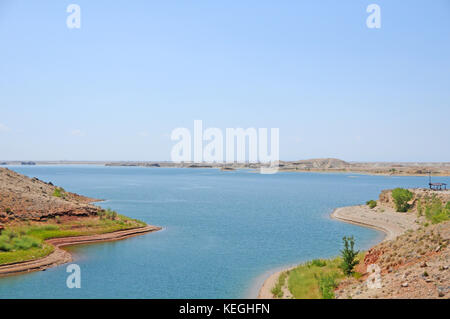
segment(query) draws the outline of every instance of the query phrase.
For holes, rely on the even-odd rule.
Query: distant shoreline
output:
[[[310,159],[312,160],[290,161],[280,161],[278,171],[283,172],[314,173],[334,173],[388,176],[428,176],[430,171],[432,176],[439,176],[443,177],[450,176],[450,162],[347,162],[337,159]],[[257,170],[264,166],[260,163],[196,163],[190,162],[178,163],[167,161],[4,161],[0,160],[0,166],[12,165],[17,166],[52,165],[94,165],[116,167],[136,167],[159,168],[202,168],[219,169],[222,171],[231,171],[243,169],[250,169]]]

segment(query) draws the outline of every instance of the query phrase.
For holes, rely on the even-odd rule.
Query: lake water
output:
[[[66,288],[66,265],[39,272],[0,279],[0,298],[237,298],[254,297],[258,286],[270,270],[314,258],[338,255],[341,245],[341,237],[354,234],[359,249],[366,249],[383,238],[383,234],[378,231],[331,220],[329,215],[335,207],[364,203],[367,199],[376,199],[382,189],[398,187],[425,187],[428,181],[426,177],[392,177],[349,174],[297,173],[280,173],[272,175],[262,175],[247,170],[226,172],[213,169],[197,169],[81,166],[9,166],[13,170],[31,177],[36,177],[63,187],[67,190],[92,197],[104,199],[99,205],[165,228],[161,231],[116,242],[71,247],[70,251],[75,255],[75,261],[81,268],[81,289]],[[450,178],[440,178],[448,183]]]

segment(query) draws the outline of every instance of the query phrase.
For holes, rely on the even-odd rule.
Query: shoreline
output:
[[[0,164],[0,167],[17,166],[17,167],[38,166],[66,166],[75,165],[73,166],[87,165],[103,167],[133,167],[156,168],[178,168],[217,169],[228,168],[221,171],[233,171],[249,169],[257,172],[261,167],[253,167],[239,166],[235,167],[216,165],[192,166],[179,166],[171,162],[152,162],[148,165],[144,162],[117,163],[113,162],[101,161],[98,162],[94,161],[79,162],[75,161],[62,162],[56,161],[36,161],[34,165],[26,165],[22,164],[18,161],[2,161],[6,164]],[[428,172],[431,168],[425,165],[431,163],[424,163],[416,162],[419,164],[423,164],[428,169],[425,169],[420,173],[408,171],[403,171],[391,172],[388,167],[380,168],[378,170],[359,168],[361,167],[351,168],[308,168],[280,168],[278,172],[314,173],[347,174],[354,174],[372,176],[410,177],[424,177],[428,176]],[[432,176],[437,177],[450,177],[450,171],[443,167],[443,171],[432,172]],[[408,169],[421,169],[417,166],[412,164],[409,166],[402,167]],[[157,164],[162,166],[153,166],[152,164]],[[437,169],[442,169],[439,165]]]
[[[392,211],[380,212],[376,212],[372,210],[365,205],[359,205],[357,206],[351,206],[336,208],[330,215],[331,219],[364,227],[370,228],[381,231],[386,235],[382,241],[390,241],[410,229],[415,229],[419,227],[415,222],[415,216],[403,213],[399,213]],[[266,279],[259,290],[257,298],[260,299],[274,299],[271,291],[281,273],[292,269],[298,266],[288,266],[283,269],[279,269],[274,272]]]
[[[161,230],[162,227],[147,225],[147,226],[136,228],[95,235],[76,236],[56,238],[46,240],[45,243],[52,245],[54,247],[54,251],[47,256],[37,259],[23,262],[0,265],[0,277],[12,276],[37,271],[44,271],[49,268],[73,261],[72,254],[60,247],[68,246],[104,242],[108,242],[120,240],[144,234]]]

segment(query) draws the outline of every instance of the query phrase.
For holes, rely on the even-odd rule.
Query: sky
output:
[[[42,1],[0,0],[0,160],[170,160],[170,152],[175,143],[170,138],[171,131],[179,127],[193,128],[193,120],[202,120],[204,128],[280,128],[280,159],[285,160],[331,157],[352,161],[450,161],[449,123],[450,113],[450,0],[368,1],[299,0],[191,1],[137,1],[64,0]],[[66,24],[68,4],[79,4],[81,11],[81,28],[69,29]],[[381,27],[369,29],[366,24],[367,6],[374,3],[381,8]]]

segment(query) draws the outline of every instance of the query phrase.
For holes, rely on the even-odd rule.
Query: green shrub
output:
[[[336,289],[338,285],[336,281],[336,277],[337,277],[335,273],[330,273],[332,274],[323,274],[319,275],[318,281],[319,285],[319,289],[323,299],[332,299],[335,297],[334,293],[334,289]]]
[[[101,220],[105,219],[116,220],[119,215],[118,216],[117,212],[108,208],[109,209],[99,211],[97,214],[100,218]]]
[[[20,233],[9,230],[5,230],[0,237],[0,251],[6,252],[20,250],[27,250],[33,248],[41,247],[41,243],[39,240],[29,236],[23,235]]]
[[[64,189],[60,187],[56,187],[53,193],[53,196],[60,198],[64,198],[65,194],[65,190]]]
[[[355,242],[353,236],[349,237],[343,237],[344,247],[344,248],[341,252],[342,258],[342,262],[340,266],[345,275],[349,276],[352,275],[354,267],[359,263],[359,261],[355,259],[359,253],[359,251],[355,251],[354,248],[354,244]]]
[[[420,207],[418,206],[418,214],[424,214],[426,218],[435,224],[445,221],[450,220],[450,206],[448,201],[445,206],[444,206],[440,199],[433,195],[431,199],[429,198],[424,198],[424,204],[420,203]],[[419,209],[420,208],[420,212]]]
[[[406,189],[401,188],[397,188],[392,191],[392,195],[396,208],[397,212],[407,212],[410,207],[408,203],[413,197],[413,193]]]
[[[450,210],[448,207],[448,202],[444,208],[440,199],[434,198],[432,202],[429,206],[426,207],[425,212],[426,217],[434,224],[436,224],[450,219]]]
[[[366,206],[367,205],[372,209],[376,207],[377,206],[377,202],[374,200],[370,200],[366,202]]]
[[[271,292],[275,298],[282,298],[284,294],[282,290],[283,285],[284,286],[288,273],[286,272],[282,272],[279,276],[276,285],[272,288]]]
[[[325,267],[327,264],[325,260],[317,259],[315,259],[311,261],[311,265],[314,266],[321,267]]]
[[[7,240],[1,236],[0,237],[0,251],[4,251],[5,252],[13,250],[13,245]]]
[[[37,239],[27,236],[21,236],[23,237],[18,237],[13,240],[14,246],[17,249],[26,250],[32,248],[40,247],[40,243]]]

